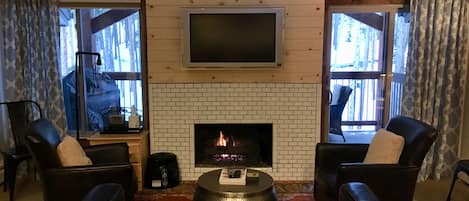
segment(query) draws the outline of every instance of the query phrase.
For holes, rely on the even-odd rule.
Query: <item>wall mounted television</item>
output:
[[[206,8],[188,8],[184,9],[182,18],[183,24],[183,65],[188,68],[209,67],[278,67],[282,65],[283,49],[283,32],[284,12],[284,8],[220,8],[208,7]]]

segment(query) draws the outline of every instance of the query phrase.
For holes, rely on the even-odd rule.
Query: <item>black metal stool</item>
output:
[[[447,201],[449,201],[451,200],[451,196],[455,183],[455,182],[458,178],[458,174],[459,172],[463,172],[469,175],[469,160],[460,160],[458,163],[454,173],[452,183],[447,197]]]

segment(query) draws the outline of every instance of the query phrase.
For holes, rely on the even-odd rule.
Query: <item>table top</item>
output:
[[[270,193],[273,188],[273,180],[271,176],[263,172],[255,170],[248,170],[251,171],[257,171],[259,174],[259,178],[257,181],[253,181],[247,180],[246,185],[220,185],[218,181],[221,170],[222,169],[218,169],[205,173],[201,176],[199,178],[197,182],[197,188],[207,191],[209,193],[214,193],[219,194],[224,196],[247,197],[254,196],[260,194]]]
[[[120,134],[103,134],[97,133],[87,138],[90,140],[105,140],[114,139],[133,140],[139,140],[149,134],[148,130],[143,130],[139,133]]]

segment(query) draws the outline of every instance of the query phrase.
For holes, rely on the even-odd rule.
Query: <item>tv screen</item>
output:
[[[200,9],[189,9],[185,11],[184,52],[184,63],[186,67],[271,67],[281,65],[282,47],[282,34],[283,10],[274,8],[258,8],[254,9],[238,8],[226,9],[228,8],[210,8]]]

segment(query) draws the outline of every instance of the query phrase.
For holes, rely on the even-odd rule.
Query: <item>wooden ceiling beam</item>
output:
[[[328,5],[376,5],[395,4],[408,4],[408,0],[327,0],[326,3]]]
[[[381,31],[383,30],[383,16],[373,13],[346,13],[344,14],[356,20],[374,28]]]
[[[139,11],[138,9],[112,9],[98,16],[93,18],[91,21],[91,32],[94,33],[98,32],[103,29],[127,17]]]

